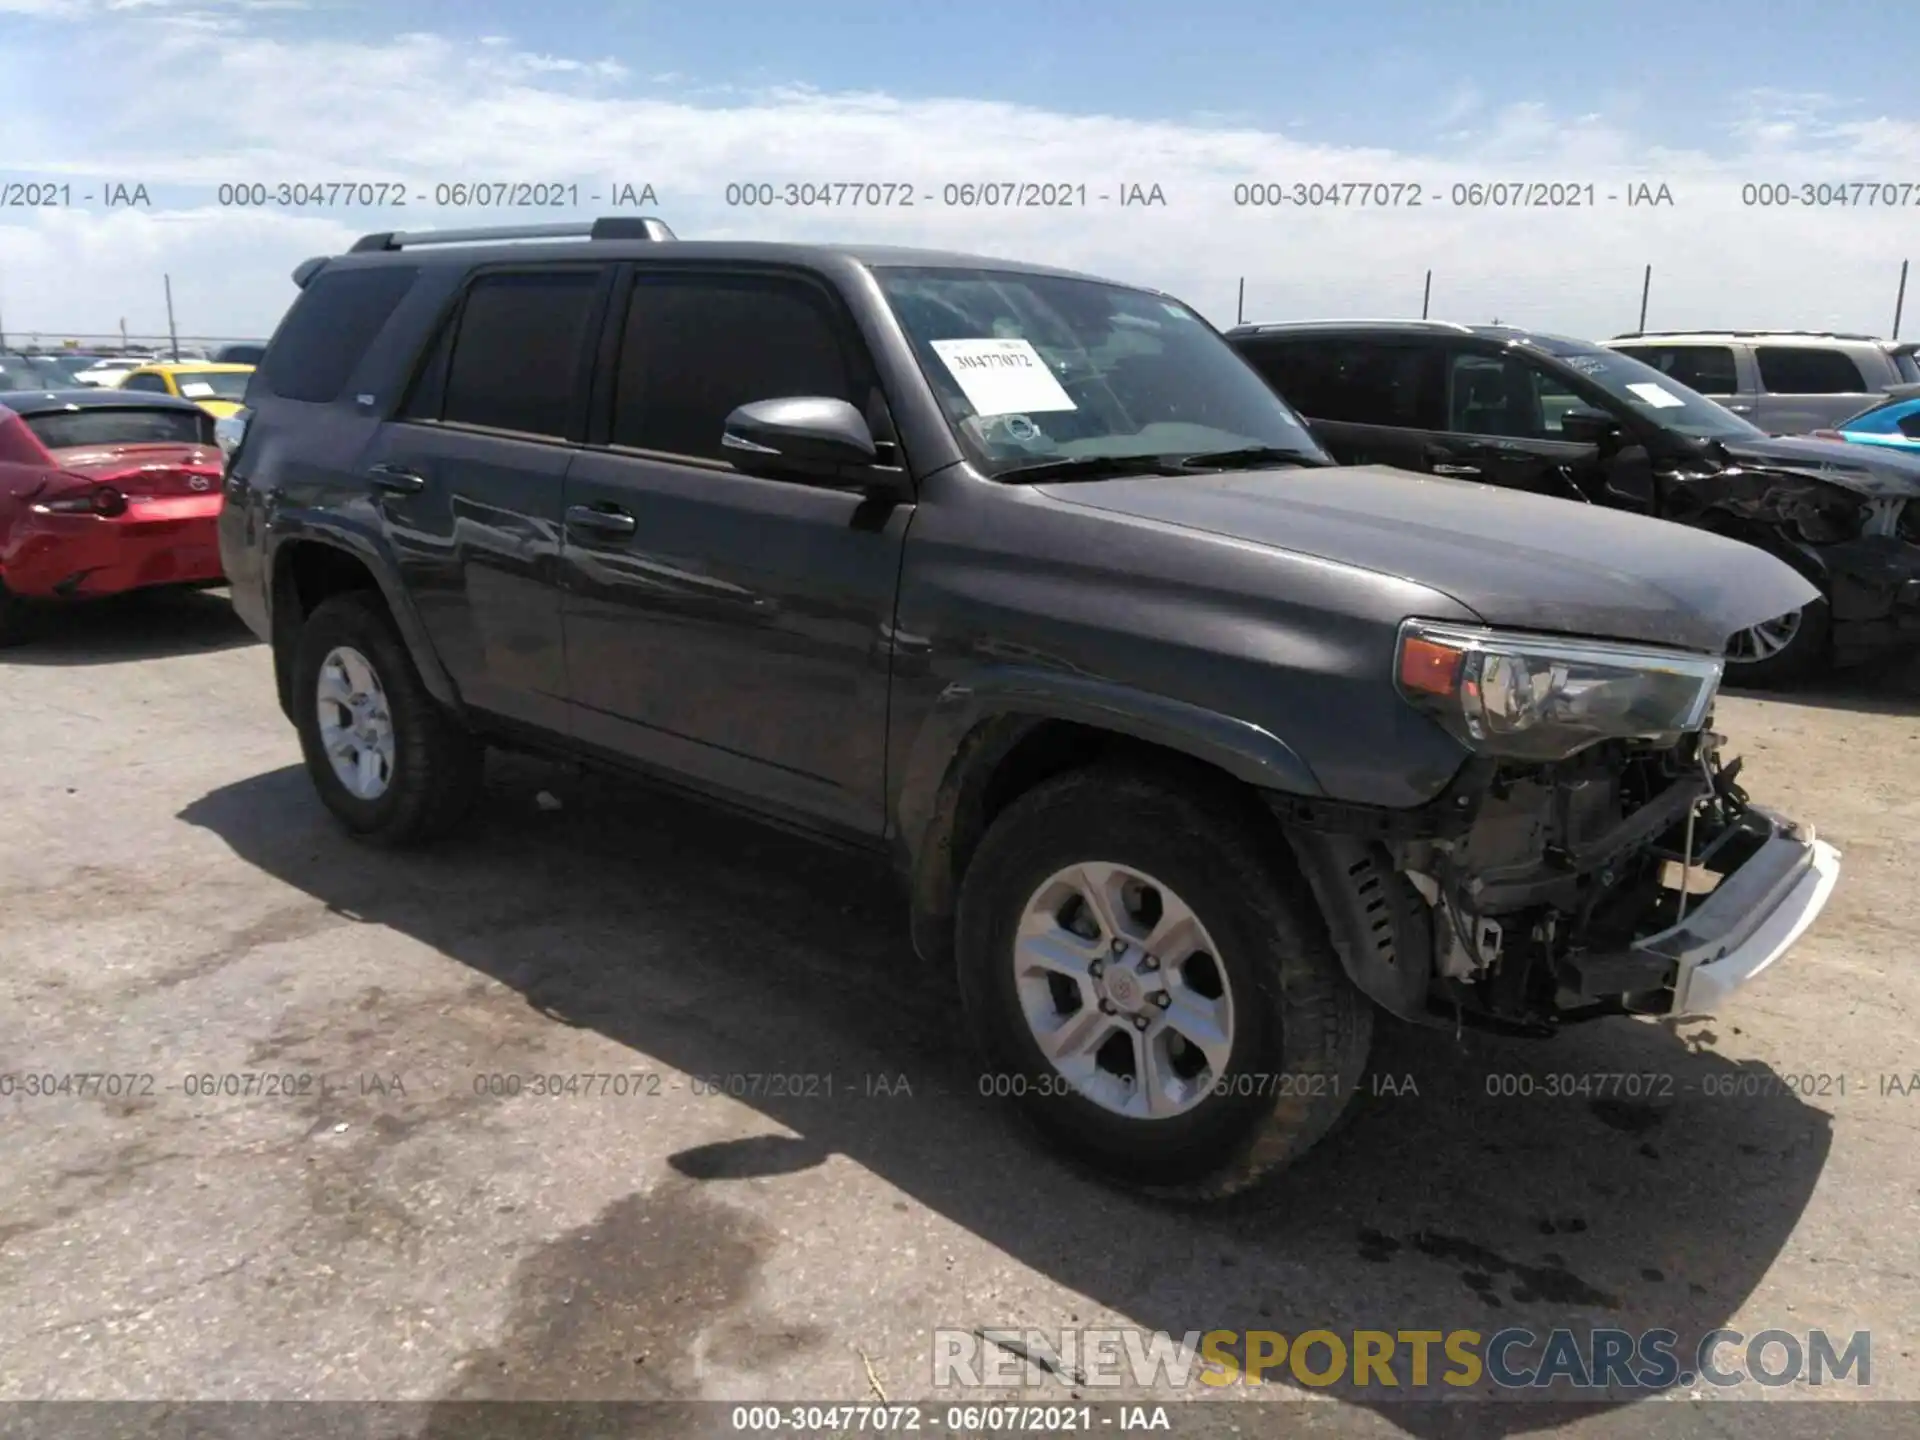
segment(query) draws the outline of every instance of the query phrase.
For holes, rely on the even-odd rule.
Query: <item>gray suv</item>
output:
[[[1813,596],[1794,569],[1743,543],[1656,520],[1370,466],[1337,467],[1300,420],[1202,317],[1170,295],[1009,260],[889,248],[680,241],[655,220],[513,231],[374,235],[296,271],[302,291],[269,345],[227,473],[220,546],[237,611],[271,645],[274,680],[319,798],[354,836],[384,846],[459,834],[474,808],[486,748],[523,746],[670,783],[868,855],[898,878],[918,955],[948,972],[983,1059],[980,1093],[1012,1100],[1067,1152],[1127,1181],[1215,1195],[1285,1163],[1327,1132],[1360,1083],[1376,1007],[1418,1023],[1542,1035],[1599,1015],[1707,1013],[1784,953],[1824,906],[1838,870],[1834,849],[1745,797],[1709,723],[1728,635]]]
[[[1889,341],[1866,335],[1814,332],[1735,331],[1731,332],[1649,332],[1618,336],[1603,344],[1642,361],[1687,388],[1715,400],[1770,434],[1801,434],[1827,427],[1876,403],[1896,387],[1920,383],[1920,343]]]

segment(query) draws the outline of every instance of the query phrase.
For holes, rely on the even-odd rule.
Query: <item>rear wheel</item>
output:
[[[1007,808],[984,837],[962,883],[958,934],[963,1003],[984,1062],[982,1092],[1013,1101],[1056,1146],[1105,1174],[1139,1185],[1207,1199],[1242,1190],[1298,1157],[1328,1132],[1354,1096],[1367,1060],[1372,1008],[1347,979],[1302,885],[1276,862],[1256,831],[1180,788],[1148,774],[1102,769],[1073,773],[1041,786]]]
[[[478,740],[460,727],[432,700],[379,600],[367,592],[354,592],[329,599],[316,608],[299,632],[291,676],[294,716],[309,773],[324,803],[353,833],[373,843],[398,846],[427,841],[454,831],[470,812],[481,786],[484,750]]]

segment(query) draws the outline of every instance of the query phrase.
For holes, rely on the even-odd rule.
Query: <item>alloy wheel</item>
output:
[[[1214,942],[1194,912],[1172,889],[1150,875],[1117,863],[1087,862],[1055,872],[1034,891],[1024,908],[1011,949],[1017,995],[1032,1037],[1055,1070],[1085,1099],[1127,1118],[1158,1120],[1186,1113],[1206,1100],[1227,1069],[1234,1039],[1234,1003]]]
[[[393,778],[396,751],[394,731],[386,693],[376,669],[362,652],[350,646],[337,646],[328,652],[319,670],[316,697],[321,744],[337,779],[350,794],[363,801],[377,800],[388,790]]]

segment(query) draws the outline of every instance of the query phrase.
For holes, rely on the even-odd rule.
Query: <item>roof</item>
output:
[[[1793,341],[1797,340],[1850,342],[1887,347],[1903,347],[1910,342],[1889,341],[1870,334],[1811,330],[1706,329],[1662,331],[1628,332],[1617,335],[1605,343],[1609,345],[1622,342],[1675,340],[1698,341],[1766,340]]]
[[[402,233],[384,232],[363,236],[347,254],[305,261],[293,274],[302,287],[321,269],[342,266],[427,263],[438,259],[461,268],[498,263],[524,263],[534,256],[576,261],[585,258],[627,261],[643,259],[682,262],[787,264],[823,268],[850,261],[861,266],[988,270],[1097,281],[1103,277],[1018,260],[951,251],[882,245],[678,239],[657,219],[607,216],[589,224],[482,228]]]
[[[1329,332],[1469,335],[1495,341],[1526,343],[1548,342],[1564,346],[1590,346],[1593,342],[1505,325],[1471,325],[1440,320],[1356,318],[1285,322],[1239,324],[1224,332],[1230,339],[1258,335],[1300,335]]]
[[[0,408],[24,416],[85,409],[164,409],[206,414],[200,406],[191,401],[151,392],[131,392],[114,388],[79,387],[65,390],[0,391]]]

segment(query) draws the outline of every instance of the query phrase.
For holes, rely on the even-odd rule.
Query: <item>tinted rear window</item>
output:
[[[112,407],[47,413],[22,417],[27,426],[48,450],[123,444],[156,443],[213,444],[213,418],[203,412],[160,408]]]
[[[1903,384],[1920,382],[1920,361],[1912,351],[1899,351],[1891,355],[1900,380]]]
[[[1443,423],[1443,373],[1438,350],[1425,345],[1359,340],[1329,339],[1305,342],[1253,341],[1242,346],[1247,359],[1295,409],[1313,420],[1438,430]]]
[[[271,342],[256,376],[275,396],[324,404],[339,397],[357,363],[417,277],[417,268],[382,266],[374,268],[322,271],[302,291]]]
[[[577,270],[547,273],[513,273],[482,277],[472,286],[459,319],[447,374],[443,414],[444,420],[557,438],[566,437],[580,381],[587,326],[594,310],[600,272]]]
[[[1853,359],[1837,350],[1800,346],[1759,346],[1755,352],[1763,386],[1767,391],[1778,394],[1840,394],[1866,392],[1869,388]]]

